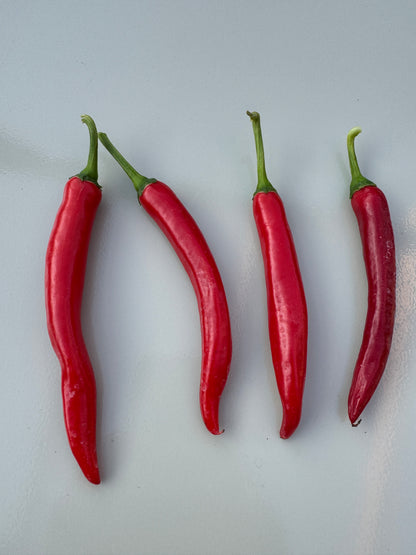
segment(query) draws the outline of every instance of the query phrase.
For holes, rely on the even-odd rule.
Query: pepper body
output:
[[[351,424],[355,423],[371,398],[380,380],[385,368],[391,345],[394,324],[395,308],[396,269],[394,236],[387,201],[382,191],[375,186],[369,185],[354,192],[351,199],[352,207],[357,219],[362,242],[364,258],[368,282],[368,308],[362,342],[355,368],[348,401],[348,411]]]
[[[217,266],[205,239],[193,218],[170,188],[159,181],[148,183],[139,197],[140,203],[154,220],[169,240],[189,276],[196,294],[200,316],[202,343],[202,356],[200,390],[200,407],[202,416],[207,429],[215,435],[220,434],[218,419],[219,403],[228,376],[231,359],[232,347],[229,313],[223,284]]]
[[[281,438],[288,438],[295,430],[300,422],[302,407],[302,401],[306,372],[308,326],[306,301],[298,262],[294,244],[282,201],[275,191],[256,193],[253,199],[253,211],[260,241],[264,264],[267,294],[269,333],[273,364],[283,409],[283,417],[280,433]]]
[[[60,362],[62,371],[62,390],[65,424],[71,449],[86,478],[97,485],[100,481],[96,450],[96,391],[94,374],[82,334],[81,321],[81,305],[90,236],[97,208],[101,199],[101,191],[97,185],[74,176],[66,184],[62,203],[57,214],[47,249],[46,260],[45,285],[47,324],[52,345]]]

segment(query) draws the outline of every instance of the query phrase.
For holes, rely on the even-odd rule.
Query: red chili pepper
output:
[[[197,297],[201,324],[202,344],[202,364],[200,388],[200,406],[203,419],[208,430],[215,435],[220,434],[218,419],[219,404],[229,371],[232,347],[229,314],[224,288],[215,261],[203,236],[195,221],[171,189],[166,185],[154,179],[148,179],[137,172],[111,143],[106,134],[99,132],[99,139],[131,179],[138,194],[139,202],[155,221],[172,245],[190,278]]]
[[[352,177],[350,188],[351,204],[358,221],[368,282],[368,308],[362,343],[354,371],[348,402],[348,413],[352,424],[356,425],[358,419],[374,393],[384,371],[391,345],[394,324],[395,308],[396,269],[394,236],[387,201],[382,191],[373,183],[362,176],[357,162],[354,145],[354,139],[361,132],[361,128],[354,128],[348,133],[347,144]]]
[[[270,183],[266,174],[259,114],[247,112],[252,121],[257,154],[258,185],[253,198],[253,211],[260,241],[264,263],[267,293],[269,333],[272,357],[279,392],[283,408],[283,419],[280,431],[280,437],[285,439],[291,436],[300,422],[302,407],[302,401],[306,371],[308,325],[306,300],[294,244],[282,201],[274,187]]]
[[[100,480],[96,450],[96,393],[94,373],[83,338],[80,319],[82,296],[90,235],[98,205],[101,199],[101,189],[97,182],[97,132],[93,120],[88,116],[83,116],[82,121],[88,126],[90,135],[90,148],[88,162],[86,168],[76,176],[71,178],[66,184],[62,203],[57,214],[47,248],[45,282],[47,324],[51,342],[60,362],[62,370],[62,392],[65,423],[71,450],[87,479],[94,484],[99,484]]]

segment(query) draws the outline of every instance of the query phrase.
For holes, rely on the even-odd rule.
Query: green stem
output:
[[[100,132],[98,135],[100,141],[103,145],[118,163],[132,181],[135,188],[137,192],[139,197],[140,197],[144,190],[146,186],[152,183],[156,182],[156,179],[146,177],[142,175],[136,171],[116,148],[111,142],[106,134]]]
[[[89,130],[90,138],[90,145],[88,159],[86,167],[77,175],[81,180],[85,181],[89,181],[95,184],[100,187],[97,182],[98,180],[98,168],[97,164],[98,156],[98,146],[97,131],[96,126],[92,118],[86,114],[81,117],[82,122],[86,124]]]
[[[246,113],[250,118],[252,122],[255,140],[256,149],[257,157],[257,166],[258,182],[256,190],[254,194],[261,192],[276,192],[275,188],[271,184],[267,177],[265,166],[264,152],[259,113],[255,112],[251,112],[247,111]]]
[[[361,128],[355,127],[350,130],[347,136],[347,145],[349,161],[351,172],[352,179],[350,186],[350,199],[355,192],[366,186],[375,186],[375,184],[370,181],[362,175],[358,165],[357,159],[355,151],[355,145],[354,141],[356,136],[361,132]]]

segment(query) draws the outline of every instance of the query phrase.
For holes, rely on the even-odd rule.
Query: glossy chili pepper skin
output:
[[[391,345],[394,325],[396,273],[394,236],[387,201],[383,193],[379,188],[372,186],[367,186],[354,193],[351,200],[352,206],[358,222],[362,242],[364,258],[368,282],[368,308],[361,348],[359,353],[354,372],[348,400],[348,409],[349,417],[352,423],[356,422],[371,398],[380,380],[385,368]]]
[[[216,263],[204,237],[192,216],[170,188],[162,182],[142,176],[128,163],[104,133],[99,133],[99,139],[132,180],[138,194],[139,202],[161,229],[170,242],[189,276],[196,294],[200,316],[202,343],[202,353],[200,391],[200,408],[203,420],[208,430],[215,435],[222,433],[219,427],[219,403],[228,375],[231,361],[232,345],[229,313],[223,284]]]
[[[224,288],[217,266],[205,239],[193,218],[171,189],[166,185],[158,181],[146,186],[140,197],[140,203],[157,224],[169,240],[188,274],[194,288],[198,303],[201,327],[202,354],[200,390],[200,405],[202,417],[208,430],[215,435],[220,433],[218,417],[220,398],[226,383],[231,360],[232,346],[229,313]]]
[[[100,484],[100,478],[96,450],[96,390],[94,374],[82,334],[81,321],[81,305],[90,236],[97,208],[101,200],[101,191],[97,184],[74,176],[67,183],[64,190],[63,200],[57,214],[47,248],[45,275],[45,299],[48,331],[53,348],[61,364],[62,376],[62,394],[65,424],[71,450],[86,478],[94,484]]]
[[[267,295],[269,333],[273,364],[283,409],[283,419],[279,436],[285,439],[291,436],[299,424],[301,417],[303,395],[306,373],[308,328],[306,301],[294,243],[282,202],[278,194],[274,192],[258,192],[253,198],[253,211],[260,241],[264,264]]]
[[[296,252],[292,235],[281,198],[268,180],[265,169],[263,146],[260,125],[260,115],[256,112],[247,112],[252,120],[256,143],[258,167],[258,185],[253,198],[253,211],[261,246],[264,265],[267,295],[269,334],[273,365],[283,410],[283,417],[280,432],[280,437],[287,440],[294,432],[300,423],[307,362],[308,319],[306,300]]]
[[[353,179],[351,187],[351,204],[357,219],[361,238],[368,283],[368,307],[362,342],[354,372],[348,400],[348,412],[351,423],[355,424],[374,393],[385,369],[392,341],[395,313],[396,267],[394,237],[387,199],[381,190],[362,176],[356,162],[353,141],[356,135],[361,131],[355,127],[348,136],[352,139],[350,155],[353,159]]]

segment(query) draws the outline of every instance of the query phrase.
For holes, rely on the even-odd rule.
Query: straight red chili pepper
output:
[[[96,450],[96,390],[94,374],[82,334],[81,321],[81,305],[90,236],[97,208],[101,199],[101,189],[97,182],[97,132],[93,120],[88,116],[83,116],[82,121],[88,126],[90,135],[90,151],[86,168],[76,176],[71,178],[66,184],[62,203],[57,214],[47,248],[46,259],[45,287],[47,324],[51,343],[61,364],[62,374],[62,392],[65,423],[70,446],[74,456],[87,479],[94,484],[100,484],[100,478]]]
[[[253,197],[253,211],[260,241],[264,264],[267,294],[269,333],[273,364],[283,409],[283,419],[279,436],[284,439],[289,438],[298,426],[301,418],[302,402],[306,372],[308,326],[307,317],[307,306],[301,276],[293,239],[281,198],[269,181],[266,174],[259,114],[247,112],[252,121],[256,145],[257,159],[258,185]]]
[[[157,224],[169,240],[189,276],[195,291],[198,303],[201,324],[202,346],[202,362],[200,388],[200,409],[206,427],[213,434],[220,435],[218,416],[220,399],[228,376],[231,359],[232,346],[229,313],[224,288],[217,266],[205,239],[193,218],[171,189],[162,182],[144,177],[135,170],[112,144],[105,133],[99,133],[99,139],[131,179],[138,194],[139,202]]]
[[[389,353],[393,334],[395,310],[396,269],[394,235],[387,200],[382,191],[373,183],[362,176],[357,162],[354,145],[354,139],[361,132],[361,128],[354,128],[348,133],[347,143],[352,179],[350,187],[350,195],[352,207],[357,218],[362,243],[364,260],[368,279],[368,307],[362,342],[354,372],[348,400],[348,412],[351,423],[357,425],[357,421],[374,393],[384,371]]]

